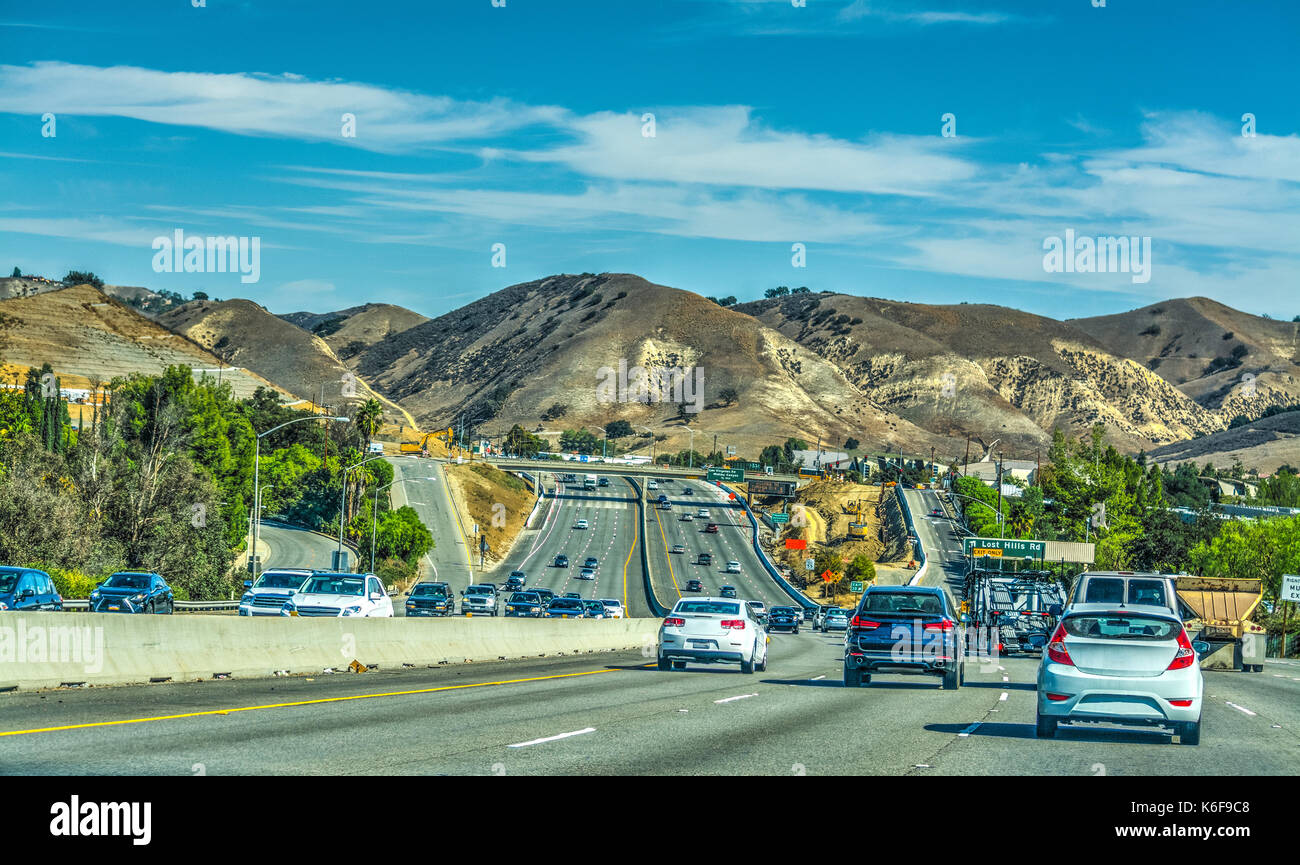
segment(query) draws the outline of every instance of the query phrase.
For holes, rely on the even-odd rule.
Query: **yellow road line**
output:
[[[664,546],[665,554],[670,574],[674,587],[677,592],[679,600],[682,596],[680,588],[676,580],[671,561],[671,556],[662,524],[659,517],[659,510],[656,506],[654,510],[657,524],[660,530]]]
[[[492,686],[497,686],[578,677],[619,671],[615,669],[601,669],[576,673],[561,674],[491,682],[454,685],[404,691],[340,696],[301,701],[213,710],[144,718],[127,719],[23,730],[0,732],[0,736],[9,736],[144,723],[150,722],[217,715],[226,715],[241,712],[293,707],[387,697],[405,696]]]
[[[628,604],[627,572],[632,556],[636,549],[639,537],[639,527],[634,515],[637,508],[630,509],[632,514],[630,520],[633,524],[634,532],[634,539],[623,569],[623,604],[626,615],[630,616],[630,608]],[[625,477],[623,478],[630,491],[635,494],[635,490]]]

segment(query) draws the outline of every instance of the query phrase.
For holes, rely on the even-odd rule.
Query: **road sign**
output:
[[[815,566],[815,559],[809,558],[804,560],[805,569],[810,571],[814,570]]]
[[[804,539],[787,538],[785,542],[786,549],[807,549],[807,541]]]
[[[588,462],[589,457],[585,454],[583,454],[579,456],[579,461],[582,462]]]
[[[828,569],[821,574],[823,582],[828,583],[833,582],[834,576],[830,570]]]
[[[706,470],[706,480],[711,481],[715,481],[734,482],[739,483],[744,481],[744,470],[731,468],[710,468]]]
[[[859,593],[863,591],[863,583],[860,581],[852,581],[850,584],[850,591],[855,593]]]
[[[760,471],[762,467],[761,467],[759,463],[755,463],[751,462],[746,464],[747,469],[755,472]]]
[[[774,523],[786,523],[789,519],[789,513],[770,513],[769,516]]]
[[[987,555],[1000,556],[1004,554],[1010,556],[1043,558],[1047,543],[1042,541],[988,538],[964,538],[963,543],[963,551],[965,555]]]
[[[795,482],[787,481],[775,481],[763,479],[749,480],[749,491],[752,495],[765,496],[779,496],[787,498],[793,498],[796,487]]]
[[[728,445],[726,449],[726,456],[736,456],[736,447],[733,445]]]
[[[1283,576],[1283,582],[1281,600],[1285,601],[1300,602],[1300,575],[1292,575],[1288,574]]]

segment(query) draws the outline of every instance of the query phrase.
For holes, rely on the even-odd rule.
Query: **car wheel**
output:
[[[859,687],[862,683],[862,673],[860,669],[851,667],[846,663],[843,674],[843,680],[845,687]]]
[[[768,657],[765,651],[762,661],[756,667],[757,672],[766,672],[768,665]]]
[[[755,665],[752,657],[748,660],[741,660],[741,673],[751,675],[755,672]]]
[[[657,657],[657,669],[660,671],[668,671],[672,669],[672,664],[668,659],[661,655]]]
[[[169,600],[167,612],[168,615],[174,615],[175,611],[174,600]]]
[[[1193,746],[1199,745],[1201,723],[1198,718],[1198,721],[1181,723],[1177,728],[1181,744]]]
[[[1058,725],[1058,719],[1050,717],[1046,717],[1036,713],[1036,738],[1054,738],[1056,734]]]
[[[960,668],[955,665],[951,671],[945,671],[943,677],[942,688],[946,690],[952,690],[960,687]]]
[[[799,633],[799,629],[797,627],[793,629],[792,633],[796,635]]]

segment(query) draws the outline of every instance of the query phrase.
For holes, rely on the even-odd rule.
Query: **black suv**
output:
[[[410,617],[433,616],[448,616],[454,614],[454,596],[448,582],[420,582],[409,591],[405,606],[406,615]]]
[[[509,617],[533,617],[537,618],[544,617],[545,606],[537,592],[532,591],[526,592],[514,592],[506,604],[504,616]]]
[[[799,634],[799,620],[793,607],[785,606],[775,606],[768,611],[768,631],[787,630],[795,634]]]
[[[697,564],[706,565],[711,565],[713,560],[712,553],[710,552],[699,552],[697,560]]]
[[[569,558],[565,554],[560,554],[555,557],[554,564],[555,567],[564,568],[569,568],[570,566]]]
[[[964,626],[970,618],[959,612],[950,594],[941,587],[901,586],[870,586],[864,594],[850,621],[845,640],[843,678],[845,686],[856,687],[869,681],[873,671],[942,676],[944,689],[958,689],[964,678]]]
[[[699,592],[703,590],[702,583],[699,579],[692,579],[687,582],[685,589],[686,591]]]

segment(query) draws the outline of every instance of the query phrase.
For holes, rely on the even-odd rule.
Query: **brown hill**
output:
[[[711,434],[718,433],[718,446],[735,445],[744,454],[791,436],[840,444],[850,435],[874,446],[893,445],[918,450],[935,446],[944,454],[958,453],[954,442],[924,431],[872,403],[834,364],[742,313],[723,308],[695,294],[623,274],[556,276],[503,289],[450,313],[380,340],[353,360],[359,374],[410,409],[427,429],[454,424],[462,414],[491,417],[487,431],[503,431],[516,421],[534,429],[551,406],[566,406],[564,413],[546,424],[556,428],[599,426],[619,418],[673,436],[665,448],[685,448],[689,439],[683,423],[696,430],[695,450],[712,450]],[[704,411],[680,415],[676,405],[632,402],[601,403],[597,390],[602,368],[617,368],[621,358],[630,367],[702,367]],[[722,397],[730,389],[736,393],[731,403]]]
[[[402,307],[389,304],[366,304],[361,306],[326,315],[310,329],[324,340],[341,360],[347,363],[378,343],[429,320],[424,316]]]
[[[1300,405],[1300,323],[1277,321],[1245,313],[1203,297],[1170,300],[1120,314],[1071,320],[1070,324],[1083,331],[1114,352],[1122,352],[1146,365],[1226,422],[1238,415],[1256,419],[1272,405]]]
[[[1254,467],[1263,477],[1272,474],[1281,464],[1300,468],[1300,410],[1294,410],[1251,421],[1241,426],[1192,440],[1168,445],[1150,452],[1150,460],[1163,464],[1173,464],[1191,460],[1200,466],[1207,462],[1219,467],[1229,467],[1238,460],[1247,468]]]
[[[1099,421],[1106,424],[1117,447],[1134,450],[1224,428],[1225,424],[1159,376],[1068,323],[993,305],[969,304],[937,306],[827,293],[795,295],[736,306],[839,366],[849,378],[882,407],[936,433],[966,437],[988,444],[995,438],[1023,451],[1044,445],[1055,426],[1077,435]]]
[[[238,397],[249,397],[258,386],[273,386],[271,382],[246,369],[232,369],[199,344],[170,331],[91,286],[81,285],[0,301],[0,356],[7,365],[39,367],[48,361],[58,373],[106,383],[116,376],[126,376],[133,372],[160,373],[169,365],[185,365],[230,383]]]
[[[324,340],[302,330],[251,301],[239,299],[224,301],[192,301],[160,316],[157,322],[209,350],[231,365],[248,368],[299,398],[318,404],[338,407],[370,397],[374,393],[366,383],[343,364]],[[380,396],[396,416],[401,414],[400,408]]]

